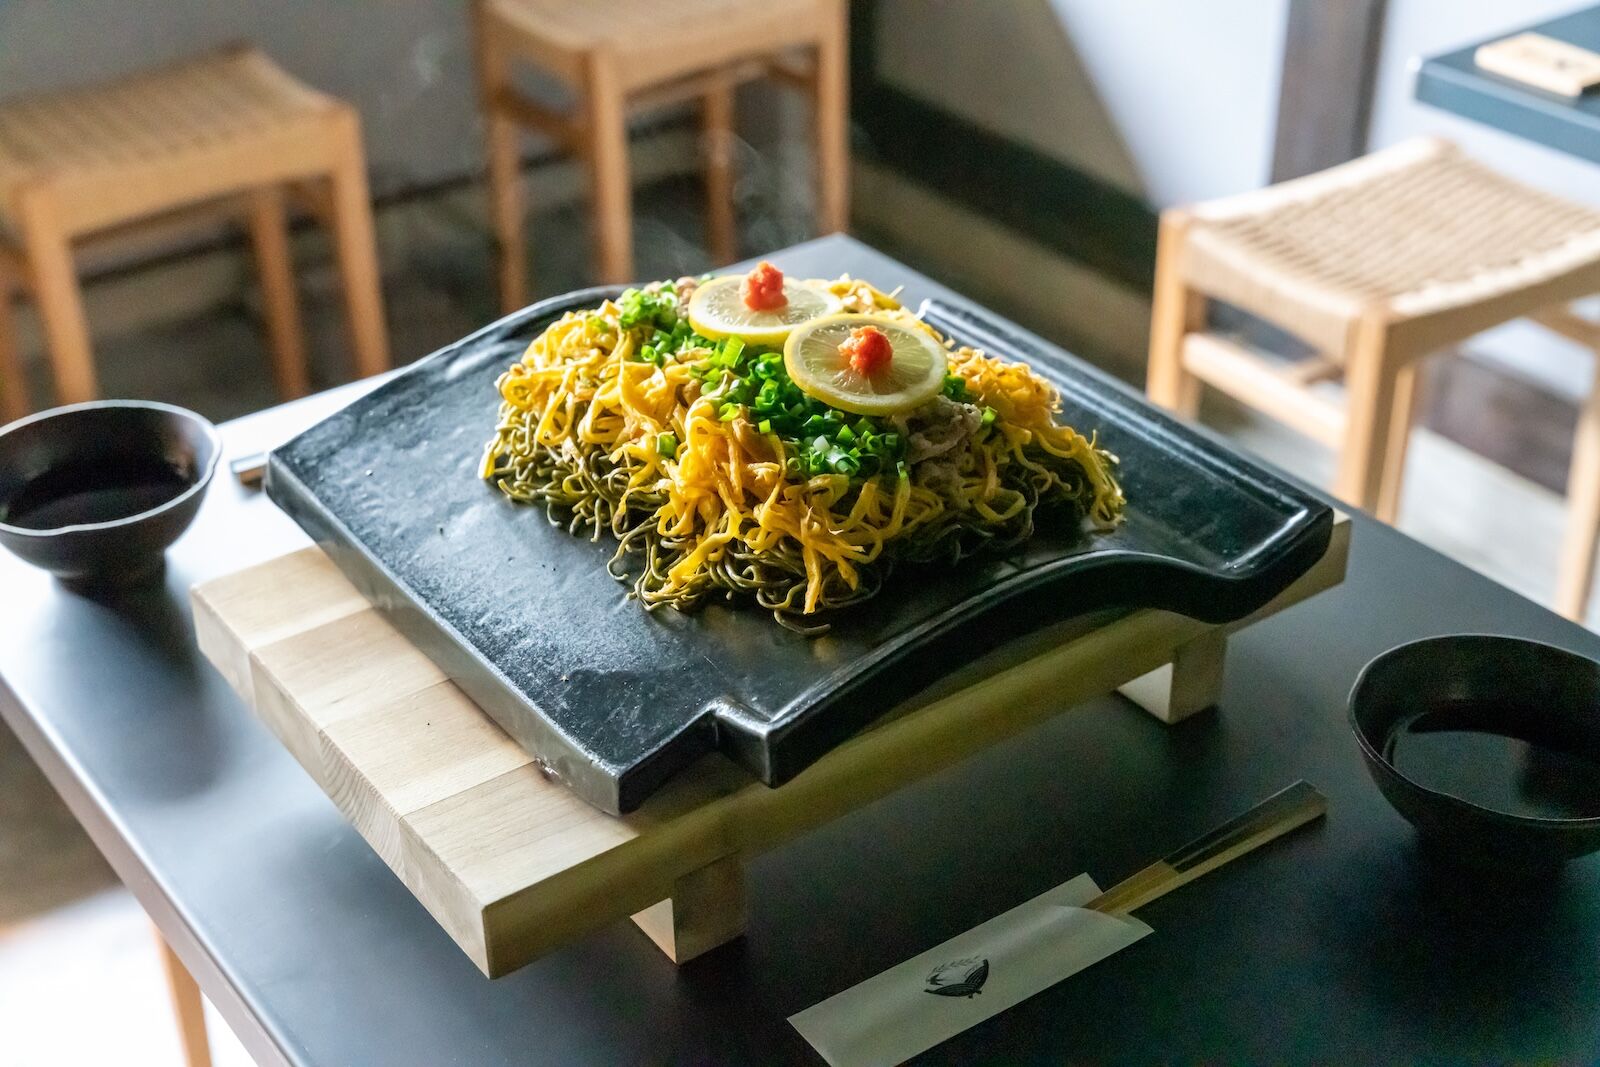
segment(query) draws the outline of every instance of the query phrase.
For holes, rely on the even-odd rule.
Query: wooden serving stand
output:
[[[741,935],[744,924],[743,860],[941,769],[1068,708],[1118,689],[1167,723],[1213,705],[1219,693],[1227,632],[1299,602],[1343,580],[1350,524],[1340,515],[1326,555],[1291,587],[1248,619],[1221,627],[1150,609],[1076,621],[989,656],[887,715],[780,788],[767,788],[718,754],[703,758],[627,817],[604,814],[543,775],[535,762],[377,612],[318,549],[309,548],[199,586],[192,593],[199,646],[404,883],[487,976],[501,976],[578,937],[629,915],[672,959],[680,963]]]

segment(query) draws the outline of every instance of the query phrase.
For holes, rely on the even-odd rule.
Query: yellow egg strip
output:
[[[841,474],[799,480],[783,473],[778,438],[717,418],[717,404],[702,396],[688,363],[649,364],[632,358],[636,338],[620,324],[620,311],[609,301],[594,312],[569,313],[533,340],[523,358],[500,377],[501,424],[481,470],[514,497],[573,507],[601,528],[590,475],[565,474],[560,491],[531,481],[513,484],[513,472],[565,468],[598,451],[619,473],[614,490],[618,507],[652,510],[646,533],[671,560],[641,580],[641,596],[684,605],[735,578],[717,568],[727,565],[742,575],[753,561],[768,560],[779,573],[792,573],[804,590],[774,588],[770,605],[781,613],[813,614],[832,601],[847,600],[862,588],[862,568],[875,565],[892,545],[915,543],[921,530],[944,528],[954,516],[1000,527],[1031,506],[1025,495],[1005,485],[1006,471],[1024,471],[1040,494],[1071,489],[1046,456],[1073,463],[1087,487],[1082,507],[1097,524],[1116,522],[1124,504],[1106,456],[1082,435],[1053,421],[1060,404],[1054,387],[1024,367],[960,347],[948,352],[948,372],[962,376],[975,403],[995,409],[994,427],[974,445],[975,462],[949,485],[935,491],[893,471],[876,475],[854,486]],[[938,339],[938,335],[894,299],[862,281],[845,278],[820,284],[846,312],[882,316]],[[675,455],[662,456],[657,439],[668,432],[681,443]]]

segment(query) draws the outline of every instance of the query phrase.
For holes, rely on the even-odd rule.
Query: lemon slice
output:
[[[837,312],[844,306],[838,298],[826,290],[802,281],[784,280],[783,291],[787,302],[781,307],[771,310],[753,310],[745,305],[741,291],[743,276],[734,275],[716,278],[697,287],[689,301],[688,316],[690,325],[700,335],[714,341],[734,334],[752,345],[781,345],[795,326]]]
[[[836,408],[862,415],[890,415],[914,409],[941,392],[947,368],[946,351],[934,337],[888,318],[862,314],[843,314],[815,320],[792,330],[784,347],[785,366],[792,380],[808,394]],[[893,353],[886,366],[871,374],[858,373],[840,347],[857,328],[873,326],[887,335]]]

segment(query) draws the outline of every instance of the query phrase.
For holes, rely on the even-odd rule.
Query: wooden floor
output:
[[[137,904],[124,892],[12,736],[0,725],[0,1013],[0,1067],[67,1064],[174,1065],[180,1061],[149,929]],[[1424,429],[1414,446],[1401,525],[1407,532],[1538,601],[1550,599],[1562,511],[1560,496],[1574,414],[1571,405],[1463,361],[1449,361],[1433,377]],[[386,211],[378,220],[389,273],[386,286],[396,360],[414,359],[493,317],[495,301],[475,194],[468,190]],[[175,400],[221,420],[274,402],[251,303],[243,302],[129,336],[97,338],[106,393]],[[699,246],[698,189],[679,183],[650,189],[638,225],[641,270],[662,275],[703,270],[708,264]],[[1318,447],[1213,397],[1206,405],[1205,418],[1244,447],[1319,484],[1331,468],[1331,456]],[[551,293],[576,286],[584,276],[582,220],[575,206],[539,218],[538,290]],[[313,268],[305,274],[305,305],[318,387],[341,380],[338,302],[331,275]],[[750,248],[780,246],[807,236],[801,227],[769,223],[744,235]],[[216,1063],[228,1067],[249,1063],[244,1052],[213,1016]],[[394,249],[418,248],[410,263]],[[906,259],[937,276],[939,266]]]

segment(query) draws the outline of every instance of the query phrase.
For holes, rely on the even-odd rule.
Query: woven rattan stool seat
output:
[[[1398,516],[1408,440],[1416,412],[1420,364],[1434,354],[1448,356],[1466,338],[1506,322],[1526,317],[1600,353],[1600,323],[1576,314],[1567,304],[1600,292],[1600,212],[1512,181],[1467,158],[1446,141],[1420,138],[1319,173],[1232,198],[1162,212],[1146,391],[1154,401],[1191,418],[1198,417],[1202,385],[1209,385],[1336,451],[1333,492],[1389,522]],[[1600,377],[1580,416],[1568,489],[1569,518],[1561,565],[1559,607],[1573,618],[1584,618],[1600,539],[1600,384]],[[1320,353],[1289,368],[1210,326],[1213,299],[1236,305],[1312,344]],[[1345,383],[1342,403],[1317,386],[1334,378]]]
[[[651,0],[487,0],[491,13],[519,31],[537,53],[539,62],[572,79],[581,77],[588,56],[601,49],[616,58],[623,89],[655,85],[677,76],[711,68],[777,48],[814,40],[817,22],[828,15],[827,5],[813,0],[677,0],[667,3]]]
[[[47,182],[58,191],[64,224],[76,233],[227,192],[243,184],[278,179],[325,168],[326,159],[310,160],[310,150],[325,140],[316,129],[339,103],[293,79],[259,51],[239,47],[149,70],[103,85],[16,99],[0,104],[0,211],[13,212],[16,192],[28,183]]]
[[[1357,318],[1375,308],[1383,308],[1392,320],[1421,317],[1498,298],[1600,261],[1600,213],[1513,181],[1472,161],[1447,142],[1429,139],[1409,142],[1305,178],[1192,208],[1183,274],[1193,287],[1289,328],[1337,359]]]
[[[152,223],[162,226],[200,214],[242,219],[248,228],[262,285],[263,309],[277,384],[287,398],[309,389],[288,234],[286,204],[292,196],[304,202],[331,233],[345,294],[355,368],[362,375],[377,373],[389,365],[359,118],[352,106],[302,84],[256,50],[240,45],[91,86],[0,101],[0,417],[18,415],[28,407],[10,316],[10,298],[20,289],[35,298],[49,346],[59,402],[93,400],[98,386],[74,257],[77,244]]]

